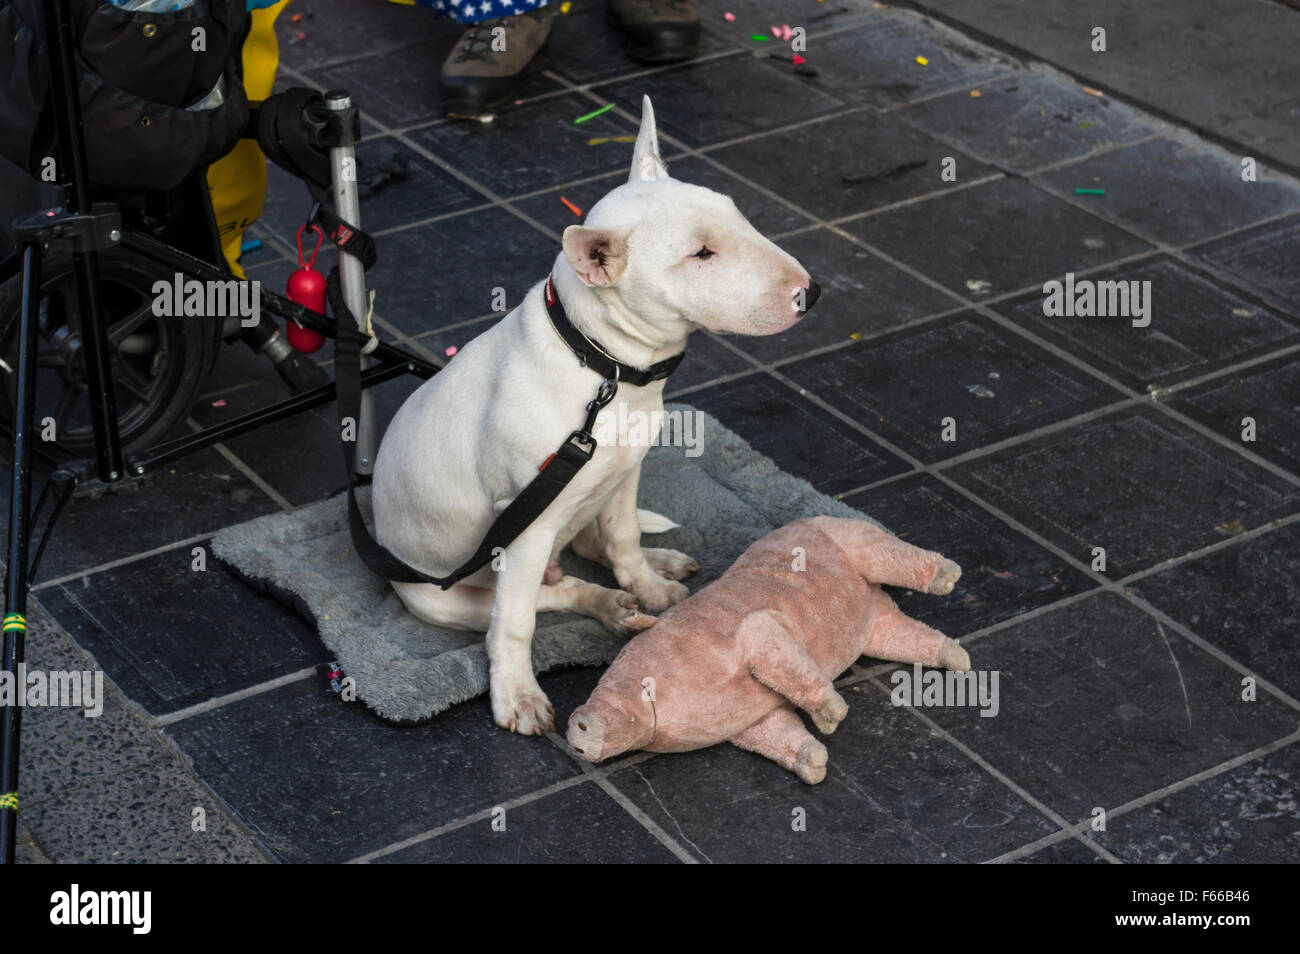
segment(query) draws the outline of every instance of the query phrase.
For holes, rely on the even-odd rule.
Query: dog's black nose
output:
[[[807,289],[803,291],[803,306],[801,313],[809,311],[815,304],[820,296],[821,290],[819,284],[810,279],[809,285]]]

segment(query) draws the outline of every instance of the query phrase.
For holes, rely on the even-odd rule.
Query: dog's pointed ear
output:
[[[565,229],[562,238],[563,247],[566,258],[583,282],[590,287],[610,286],[616,283],[624,270],[627,260],[627,238],[631,229],[603,229],[572,225]]]
[[[629,182],[650,181],[669,177],[666,169],[661,159],[654,113],[649,96],[645,95],[643,99],[642,119],[634,150]]]

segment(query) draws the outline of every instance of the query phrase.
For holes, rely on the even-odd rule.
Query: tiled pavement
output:
[[[1300,285],[1300,183],[1267,171],[1243,184],[1239,158],[1039,66],[1031,69],[914,16],[864,1],[753,3],[734,25],[704,1],[708,37],[700,62],[647,70],[625,59],[592,1],[558,19],[546,70],[530,80],[525,101],[489,126],[441,122],[431,90],[452,33],[423,10],[355,0],[311,0],[303,26],[286,27],[281,82],[350,87],[369,117],[363,159],[405,154],[412,174],[365,200],[363,224],[380,233],[379,323],[398,342],[439,357],[491,324],[490,289],[504,285],[512,303],[545,273],[570,214],[559,195],[585,209],[625,175],[630,146],[587,141],[634,134],[640,94],[653,96],[672,174],[729,192],[753,221],[806,264],[825,290],[817,309],[786,335],[755,340],[698,334],[669,392],[715,414],[780,465],[966,568],[950,599],[897,594],[905,610],[963,640],[978,667],[1001,672],[1000,711],[894,708],[887,665],[864,659],[841,680],[851,713],[831,740],[828,779],[811,789],[769,762],[726,746],[684,755],[623,758],[595,769],[570,757],[559,737],[521,738],[496,729],[481,698],[418,728],[396,730],[328,694],[320,674],[325,651],[300,618],[240,585],[214,562],[195,572],[196,550],[221,526],[321,498],[342,485],[329,408],[190,457],[139,494],[74,503],[55,537],[37,589],[30,664],[91,654],[116,688],[101,720],[36,709],[26,722],[24,815],[36,860],[531,861],[1294,861],[1300,858],[1300,652]],[[1152,323],[1043,317],[1042,284],[1069,271],[1080,277],[1152,281]],[[192,418],[206,424],[281,396],[277,380],[254,359],[228,348]],[[262,250],[248,257],[251,276],[282,285],[306,193],[275,173]],[[813,78],[794,75],[748,38],[772,22],[807,22]],[[541,678],[562,719],[595,685],[598,670],[573,670]],[[385,420],[413,385],[394,381],[379,390]],[[571,118],[610,101],[616,109],[579,128]],[[206,832],[191,830],[194,808],[206,810]],[[1243,417],[1255,419],[1256,440],[1243,442]]]

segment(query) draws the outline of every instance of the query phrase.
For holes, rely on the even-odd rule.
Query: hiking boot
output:
[[[441,71],[441,93],[444,114],[449,117],[476,118],[492,114],[512,99],[526,68],[544,44],[551,29],[551,13],[548,6],[518,14],[481,21],[470,26],[444,62]],[[505,33],[493,35],[496,27],[504,28]],[[497,35],[501,38],[495,45],[505,49],[494,49],[494,40]]]
[[[690,0],[609,0],[608,9],[610,17],[625,34],[625,49],[632,58],[646,62],[663,62],[693,58],[697,54],[701,30],[699,16]]]

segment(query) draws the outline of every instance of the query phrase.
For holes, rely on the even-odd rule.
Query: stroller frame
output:
[[[139,479],[176,458],[336,399],[336,386],[332,382],[222,423],[130,453],[120,443],[109,342],[99,281],[98,252],[120,245],[158,264],[160,279],[176,274],[205,281],[230,282],[230,272],[147,235],[122,227],[119,209],[112,203],[92,203],[82,126],[72,29],[66,0],[43,0],[58,158],[66,206],[35,211],[13,222],[19,245],[17,252],[0,262],[0,285],[21,274],[21,298],[18,333],[17,400],[5,435],[13,451],[6,555],[5,608],[0,668],[16,675],[24,657],[28,590],[54,522],[74,490],[107,490]],[[69,248],[76,285],[94,442],[94,460],[62,461],[41,447],[35,424],[36,383],[42,263],[45,251],[60,244]],[[333,119],[328,136],[333,198],[337,215],[360,228],[354,157],[359,111],[345,92],[331,91],[324,97]],[[16,849],[21,705],[0,708],[0,863],[13,863]],[[363,363],[362,389],[409,373],[426,380],[441,367],[392,345],[378,342]],[[334,338],[337,322],[262,288],[259,305],[264,312]],[[343,298],[364,332],[366,291],[363,266],[355,256],[339,250],[339,278]],[[357,474],[368,475],[375,455],[372,397],[364,390],[361,417],[357,424]],[[55,495],[45,534],[29,564],[31,530],[52,487]],[[36,458],[54,469],[31,510],[32,464]]]

